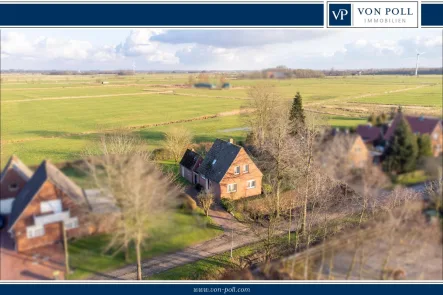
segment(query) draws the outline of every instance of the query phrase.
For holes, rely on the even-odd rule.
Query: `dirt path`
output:
[[[39,98],[31,99],[13,100],[1,101],[2,104],[7,103],[31,102],[39,101],[54,100],[80,99],[91,98],[102,98],[106,97],[127,96],[149,95],[154,94],[171,94],[174,92],[170,90],[167,91],[147,92],[128,93],[122,94],[105,94],[101,95],[81,96],[71,96],[57,97],[53,97]]]
[[[231,248],[231,242],[234,249],[249,244],[259,241],[257,237],[249,232],[248,228],[236,220],[233,216],[218,205],[215,205],[209,214],[215,224],[223,228],[224,234],[211,240],[189,247],[177,252],[156,257],[142,262],[143,277],[148,277],[167,270],[173,268],[229,251]],[[137,271],[136,264],[131,264],[119,269],[106,273],[97,274],[87,279],[92,280],[135,280]]]

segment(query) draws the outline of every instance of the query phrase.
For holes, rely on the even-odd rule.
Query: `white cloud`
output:
[[[190,43],[217,47],[230,48],[257,46],[272,44],[290,43],[298,41],[304,41],[308,40],[319,39],[333,32],[328,32],[320,30],[266,30],[260,29],[262,30],[169,30],[160,32],[152,37],[152,40],[165,43],[176,44],[190,44]]]
[[[294,68],[310,68],[323,69],[332,67],[339,68],[408,67],[413,66],[417,50],[426,52],[422,57],[422,66],[441,66],[442,39],[440,31],[412,31],[367,30],[363,32],[334,31],[292,30],[187,30],[139,29],[119,33],[119,37],[115,39],[116,31],[109,29],[98,32],[84,29],[84,38],[78,33],[70,36],[70,30],[63,31],[63,35],[57,31],[45,30],[39,32],[23,30],[15,31],[3,30],[1,41],[2,68],[55,69],[127,69],[132,67],[132,62],[136,62],[138,70],[155,69],[227,69],[260,69],[282,64]],[[105,40],[107,35],[115,38]],[[100,33],[100,38],[93,39]]]

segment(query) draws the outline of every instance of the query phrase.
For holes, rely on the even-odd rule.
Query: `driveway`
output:
[[[159,256],[142,262],[143,277],[148,277],[167,270],[173,268],[229,251],[231,248],[231,242],[234,249],[260,240],[255,235],[251,234],[249,230],[246,226],[239,222],[229,213],[216,203],[208,214],[215,224],[223,228],[224,234],[211,240],[204,242],[195,245],[173,253]],[[136,264],[131,264],[119,269],[103,274],[99,274],[89,278],[92,280],[135,280],[137,271]],[[197,192],[192,187],[185,189],[187,193],[195,198]]]
[[[60,274],[58,278],[62,279],[64,272],[64,255],[63,246],[60,244],[51,245],[19,253],[15,251],[13,241],[5,229],[0,231],[0,280],[54,280],[56,270]]]

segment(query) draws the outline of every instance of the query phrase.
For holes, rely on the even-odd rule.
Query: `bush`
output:
[[[221,200],[221,204],[224,209],[229,212],[233,212],[235,208],[234,207],[233,201],[229,199],[223,198]]]
[[[172,156],[170,153],[170,152],[163,148],[158,148],[154,150],[153,149],[152,155],[152,159],[156,161],[164,161],[169,160],[173,157]]]
[[[197,205],[195,200],[189,195],[185,193],[184,193],[179,196],[180,202],[180,207],[186,211],[191,212],[197,209]]]

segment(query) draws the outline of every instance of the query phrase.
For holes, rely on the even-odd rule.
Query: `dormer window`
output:
[[[236,175],[240,174],[240,166],[235,166],[234,169],[234,174]]]
[[[13,183],[8,185],[8,189],[10,192],[14,192],[18,190],[19,187],[17,183]]]
[[[217,161],[215,158],[212,162],[212,165],[214,165]]]

